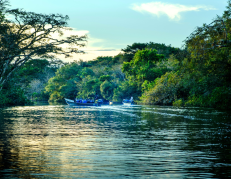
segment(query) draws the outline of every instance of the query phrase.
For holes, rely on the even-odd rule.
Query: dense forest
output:
[[[228,1],[228,5],[226,10],[221,17],[219,16],[209,24],[204,24],[189,35],[184,42],[183,48],[177,48],[167,45],[153,42],[143,43],[134,43],[124,48],[121,53],[113,57],[99,57],[90,61],[84,61],[80,60],[69,63],[65,63],[52,57],[46,58],[46,54],[52,50],[44,51],[40,49],[39,53],[43,52],[40,58],[31,58],[26,61],[11,73],[5,83],[1,84],[0,97],[0,106],[9,105],[21,105],[30,103],[33,100],[45,100],[62,102],[66,98],[93,98],[96,94],[104,100],[121,102],[123,99],[133,97],[137,104],[146,104],[173,105],[178,107],[185,106],[210,107],[224,109],[231,109],[231,22],[231,1]],[[4,45],[4,33],[7,33],[1,25],[0,43]],[[0,12],[1,21],[6,23],[12,23],[6,21],[4,17],[5,10],[3,7]],[[4,57],[3,53],[4,48],[0,47],[1,57],[0,65],[4,67]],[[57,48],[52,51],[56,52]],[[13,66],[12,62],[9,66]]]

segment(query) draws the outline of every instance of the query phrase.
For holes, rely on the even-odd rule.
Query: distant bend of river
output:
[[[36,105],[34,106],[28,106],[12,107],[0,109],[0,178],[119,178],[204,178],[227,178],[231,177],[231,116],[229,112],[218,111],[213,109],[193,108],[181,108],[154,106],[124,106],[120,105],[82,108],[70,107],[66,105]]]

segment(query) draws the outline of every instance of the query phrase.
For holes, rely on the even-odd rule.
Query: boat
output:
[[[76,102],[76,101],[65,98],[64,98],[67,104],[71,106],[101,106],[101,104],[100,103],[90,102],[82,103],[84,102]]]
[[[101,105],[109,105],[109,101],[101,99],[98,99],[95,101]]]
[[[125,99],[122,101],[123,105],[133,105],[134,103],[134,101],[132,100]]]
[[[103,99],[98,99],[97,102],[98,104],[102,105],[104,103]]]

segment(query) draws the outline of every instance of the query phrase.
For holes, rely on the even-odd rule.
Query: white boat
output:
[[[132,100],[125,99],[122,101],[123,105],[133,105],[134,103],[134,101]]]

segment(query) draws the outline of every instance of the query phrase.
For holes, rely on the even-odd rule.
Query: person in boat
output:
[[[93,99],[89,99],[88,102],[90,103],[94,103],[94,100]]]
[[[98,99],[98,103],[103,103],[103,99]]]
[[[95,95],[95,100],[99,99],[98,98],[97,92]]]
[[[130,102],[133,102],[133,97],[131,97]]]

